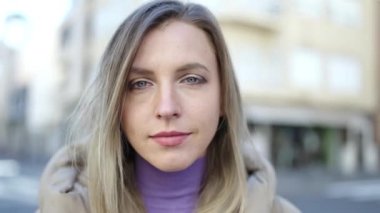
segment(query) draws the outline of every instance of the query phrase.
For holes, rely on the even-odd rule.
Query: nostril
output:
[[[157,116],[159,118],[172,118],[179,117],[179,113],[178,112],[174,112],[170,113],[166,112],[168,113],[158,113]]]

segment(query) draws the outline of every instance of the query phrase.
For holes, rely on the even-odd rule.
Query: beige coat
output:
[[[39,196],[39,213],[89,213],[87,189],[87,178],[83,170],[73,167],[73,160],[69,156],[70,151],[67,147],[57,152],[49,162],[42,175],[41,180]],[[275,195],[275,188],[276,182],[273,170],[269,163],[257,154],[252,155],[252,152],[256,152],[250,147],[244,147],[243,152],[251,155],[244,154],[248,170],[255,171],[248,179],[248,213],[296,213],[301,212],[286,200]],[[74,162],[78,165],[83,165],[83,162]]]

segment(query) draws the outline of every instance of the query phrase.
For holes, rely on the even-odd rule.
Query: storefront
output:
[[[350,175],[360,171],[368,173],[373,173],[379,171],[378,158],[378,146],[376,146],[374,138],[373,123],[370,117],[362,114],[353,112],[333,111],[306,108],[274,107],[253,106],[245,108],[253,140],[260,152],[273,162],[277,168],[295,169],[306,168],[322,168],[335,173]]]

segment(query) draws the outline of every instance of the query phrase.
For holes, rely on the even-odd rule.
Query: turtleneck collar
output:
[[[205,156],[197,160],[190,166],[184,170],[173,172],[165,172],[158,169],[138,155],[136,155],[136,166],[137,186],[140,191],[146,209],[148,213],[175,213],[179,212],[184,213],[191,213],[195,211],[203,178],[205,166]]]

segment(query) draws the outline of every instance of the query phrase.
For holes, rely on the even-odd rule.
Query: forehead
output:
[[[175,20],[171,20],[151,30],[143,39],[136,56],[133,65],[138,66],[145,66],[151,63],[155,64],[164,62],[171,63],[175,62],[180,63],[197,62],[209,64],[212,63],[216,63],[215,52],[210,40],[205,32],[197,26],[186,22]]]

